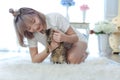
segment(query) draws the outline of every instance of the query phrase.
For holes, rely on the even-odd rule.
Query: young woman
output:
[[[82,34],[78,32],[70,25],[68,20],[60,14],[56,13],[52,13],[45,15],[42,13],[35,10],[31,8],[30,8],[23,7],[18,10],[19,11],[15,11],[12,9],[11,8],[9,12],[13,14],[14,18],[14,20],[15,28],[19,43],[22,46],[26,46],[24,40],[26,38],[27,38],[29,50],[31,55],[32,62],[41,62],[46,59],[46,57],[51,53],[46,53],[46,49],[39,53],[38,50],[38,45],[37,47],[38,42],[42,43],[45,47],[46,45],[46,41],[45,30],[49,29],[50,28],[56,28],[54,33],[53,36],[53,40],[50,46],[49,47],[49,51],[51,51],[58,47],[58,43],[60,42],[64,42],[66,43],[67,55],[67,59],[68,63],[73,64],[78,64],[84,61],[86,58],[88,54],[86,52],[87,46],[87,42],[86,38]]]

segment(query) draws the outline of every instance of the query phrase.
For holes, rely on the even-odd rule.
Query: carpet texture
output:
[[[16,56],[16,59],[1,60],[0,63],[0,80],[120,80],[120,64],[103,57],[101,58],[88,59],[83,63],[74,65],[72,64],[53,64],[46,61],[47,62],[39,63],[31,63],[30,59],[28,59],[28,57],[17,58]]]

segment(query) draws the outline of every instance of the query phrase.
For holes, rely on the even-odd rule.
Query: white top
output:
[[[49,13],[51,14],[47,14],[46,17],[47,29],[51,28],[58,29],[63,32],[66,32],[70,26],[69,22],[65,17],[58,13]],[[29,47],[37,47],[38,43],[39,42],[45,46],[46,44],[46,38],[45,34],[43,34],[39,32],[34,32],[33,35],[34,33],[34,38],[32,39],[28,39],[28,43]],[[83,41],[87,41],[85,37],[86,36],[84,36],[73,28],[79,37],[79,39]]]

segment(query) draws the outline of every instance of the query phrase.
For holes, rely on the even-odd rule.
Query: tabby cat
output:
[[[67,63],[66,56],[66,51],[67,51],[65,47],[64,46],[64,42],[60,42],[59,46],[57,48],[53,50],[51,56],[50,61],[54,63],[55,64],[60,64]],[[47,53],[49,53],[49,51],[48,47],[51,43],[53,39],[52,40],[53,37],[54,29],[51,28],[46,30],[46,34],[47,40],[46,39],[47,44],[46,49]]]

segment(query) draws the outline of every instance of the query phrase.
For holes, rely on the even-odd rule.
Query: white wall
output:
[[[6,48],[12,50],[16,50],[20,48],[18,47],[15,33],[13,23],[13,17],[9,12],[9,8],[12,8],[17,9],[21,7],[30,7],[42,12],[46,14],[52,12],[58,12],[64,15],[64,16],[66,15],[65,11],[66,13],[66,8],[60,4],[60,0],[1,0],[0,3],[1,3],[0,8],[1,9],[0,16],[0,20],[1,24],[0,29],[0,49],[2,49]],[[83,3],[87,3],[90,8],[87,12],[87,22],[91,23],[90,28],[91,28],[95,27],[93,26],[94,22],[96,22],[100,20],[103,20],[104,16],[104,3],[103,5],[104,0],[73,0],[76,2],[75,6],[71,6],[69,10],[70,20],[72,22],[81,22],[82,20],[82,12],[80,10],[80,5],[85,4]]]

